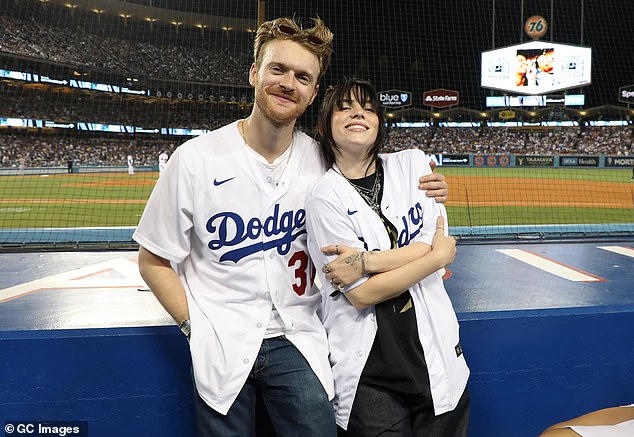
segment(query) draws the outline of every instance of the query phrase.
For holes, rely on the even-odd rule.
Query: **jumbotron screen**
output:
[[[534,41],[526,43],[503,48],[482,52],[481,79],[481,87],[495,89],[530,95],[545,94],[556,91],[588,85],[591,83],[591,48],[587,47],[558,44],[545,41]]]

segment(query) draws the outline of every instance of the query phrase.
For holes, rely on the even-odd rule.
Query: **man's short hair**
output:
[[[314,26],[308,29],[303,29],[294,19],[288,18],[280,18],[265,22],[259,27],[255,37],[254,46],[254,63],[258,69],[261,63],[261,53],[266,43],[274,39],[295,41],[307,49],[317,57],[320,65],[320,72],[318,78],[318,82],[325,73],[330,63],[331,57],[333,51],[332,47],[333,33],[328,29],[320,18],[312,18]]]

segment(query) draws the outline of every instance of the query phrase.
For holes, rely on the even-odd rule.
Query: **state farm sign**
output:
[[[451,90],[443,89],[437,89],[428,91],[423,94],[423,104],[427,106],[442,108],[451,106],[458,105],[459,101],[459,92]]]

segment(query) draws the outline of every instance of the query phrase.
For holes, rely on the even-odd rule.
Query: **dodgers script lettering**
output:
[[[408,216],[402,216],[402,221],[404,227],[399,234],[398,239],[398,246],[401,247],[407,246],[420,232],[420,231],[423,226],[423,209],[419,202],[409,209]],[[411,223],[411,229],[409,228]]]
[[[280,213],[280,206],[276,204],[272,215],[262,220],[258,217],[249,218],[246,222],[239,214],[229,211],[217,213],[208,220],[206,226],[207,231],[215,237],[207,245],[212,250],[217,250],[227,247],[242,245],[241,247],[226,252],[220,257],[220,261],[230,261],[237,262],[246,257],[255,253],[272,249],[276,249],[281,256],[288,253],[294,240],[306,233],[305,226],[305,209],[291,210]],[[281,236],[278,238],[262,242],[262,232],[267,237]],[[241,245],[246,241],[253,244]]]

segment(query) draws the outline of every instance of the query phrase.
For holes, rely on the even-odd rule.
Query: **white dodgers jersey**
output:
[[[307,245],[305,203],[309,187],[324,172],[316,143],[303,133],[295,132],[289,162],[278,182],[264,163],[259,162],[242,139],[234,123],[186,142],[171,156],[169,165],[155,187],[133,238],[150,252],[172,261],[186,290],[192,329],[190,345],[197,387],[201,396],[211,407],[224,414],[229,408],[245,382],[260,347],[274,303],[284,324],[284,334],[303,354],[332,398],[333,390],[325,332],[317,316],[320,297],[314,283],[315,271],[308,254]]]

